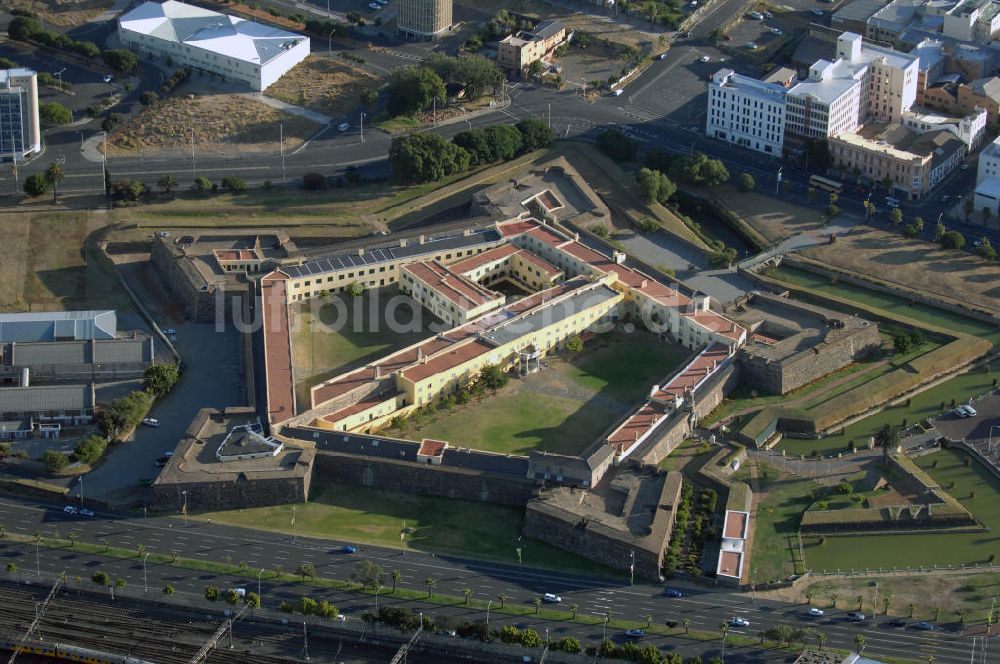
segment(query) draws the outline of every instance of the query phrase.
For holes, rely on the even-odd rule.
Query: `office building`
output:
[[[452,27],[452,0],[399,0],[397,19],[397,32],[406,37],[419,40],[435,40],[440,38]]]
[[[37,76],[35,71],[24,68],[0,70],[0,159],[7,161],[20,161],[29,155],[37,153],[41,150],[41,137],[38,102]]]
[[[137,51],[171,59],[175,63],[218,75],[224,79],[246,82],[253,91],[263,91],[310,54],[310,38],[281,29],[172,0],[161,3],[147,1],[120,17],[118,21],[118,35],[123,45]]]
[[[507,37],[499,42],[497,54],[497,62],[502,68],[513,71],[523,72],[535,62],[549,57],[555,49],[567,39],[567,31],[565,25],[558,21],[549,21],[538,25],[534,31],[521,31]]]
[[[706,115],[706,135],[758,151],[781,157],[785,130],[785,98],[786,90],[781,84],[764,82],[738,74],[730,69],[722,69],[714,74],[709,85],[708,111]]]

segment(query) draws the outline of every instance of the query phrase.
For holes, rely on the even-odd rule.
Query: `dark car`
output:
[[[645,636],[645,631],[642,629],[629,629],[625,631],[625,636],[629,638],[641,638]]]
[[[672,588],[668,588],[665,592],[666,597],[671,598],[679,598],[683,597],[683,593],[680,590]]]
[[[341,552],[347,554],[353,554],[357,553],[357,548],[353,546],[349,545],[344,545],[346,546],[342,547]]]
[[[915,629],[927,631],[931,631],[935,629],[935,625],[929,622],[925,621],[918,621],[920,622],[913,623],[912,627]]]
[[[858,622],[862,622],[867,620],[867,616],[861,612],[852,612],[848,614],[848,619],[852,621]]]
[[[892,627],[906,627],[908,624],[907,620],[900,618],[896,618],[891,620],[888,624]]]

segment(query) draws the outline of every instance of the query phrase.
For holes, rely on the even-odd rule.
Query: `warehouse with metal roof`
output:
[[[117,334],[117,323],[116,312],[112,310],[100,311],[67,311],[0,314],[0,343],[17,342],[98,340],[115,339]]]
[[[147,1],[120,17],[118,23],[119,38],[126,47],[169,59],[176,63],[219,75],[226,79],[246,82],[254,91],[263,91],[310,54],[310,41],[307,37],[275,27],[171,0],[162,3]]]

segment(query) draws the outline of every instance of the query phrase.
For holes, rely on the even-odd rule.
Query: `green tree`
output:
[[[827,219],[831,219],[839,214],[840,210],[839,206],[833,204],[829,204],[826,208],[824,214]]]
[[[437,583],[437,579],[428,576],[425,580],[425,585],[427,586],[428,598],[432,596],[433,592],[436,587]]]
[[[203,176],[199,176],[194,179],[193,183],[193,187],[197,192],[202,193],[206,193],[212,191],[212,182],[207,178]]]
[[[301,577],[303,582],[304,582],[306,578],[312,579],[315,578],[315,570],[314,566],[310,563],[301,563],[296,569],[295,573]]]
[[[92,465],[101,458],[107,446],[107,439],[100,435],[96,434],[91,434],[78,442],[74,450],[74,456],[80,462]]]
[[[228,589],[225,595],[225,601],[231,605],[235,605],[238,601],[240,597],[238,593],[233,589]]]
[[[634,159],[637,151],[637,144],[617,129],[612,128],[604,131],[597,138],[596,145],[598,149],[609,157],[616,161],[630,161]]]
[[[395,594],[396,592],[397,586],[402,580],[402,573],[398,570],[393,570],[390,575],[392,583],[392,593]]]
[[[967,222],[975,208],[973,198],[969,198],[964,200],[963,204],[963,208]]]
[[[72,114],[69,109],[57,102],[45,102],[40,104],[38,110],[40,119],[47,124],[56,125],[69,124],[72,120]]]
[[[368,88],[368,89],[363,90],[360,96],[361,103],[370,109],[374,107],[378,104],[379,95],[377,89]]]
[[[855,646],[857,651],[859,655],[863,653],[864,648],[866,639],[864,635],[859,633],[855,636],[854,641]]]
[[[436,134],[426,133],[394,138],[390,146],[389,161],[394,181],[402,183],[418,183],[436,181],[453,174],[462,173],[470,167],[471,156],[468,151],[448,141]]]
[[[579,641],[572,637],[567,636],[560,640],[556,645],[557,649],[563,652],[574,654],[581,652],[582,649]]]
[[[503,371],[499,365],[486,365],[480,372],[478,379],[484,387],[494,393],[505,386],[509,380],[509,376]]]
[[[389,77],[386,87],[388,112],[393,116],[417,113],[431,108],[435,100],[441,104],[446,98],[446,92],[443,80],[434,70],[426,67],[407,67],[394,71]]]
[[[25,41],[33,38],[42,31],[42,27],[36,19],[32,17],[22,16],[15,16],[10,22],[8,26],[8,36],[12,39],[20,41]]]
[[[205,588],[205,596],[207,600],[212,601],[217,601],[219,596],[219,592],[218,588],[209,586]]]
[[[942,223],[938,222],[935,227],[934,238],[934,242],[940,242],[946,233],[948,228]]]
[[[158,101],[159,97],[156,92],[152,91],[144,91],[140,96],[140,103],[144,106],[150,106],[154,104]]]
[[[304,615],[308,615],[315,614],[318,608],[318,603],[313,599],[307,596],[301,596],[296,609]]]
[[[644,197],[649,203],[658,202],[664,205],[676,192],[676,185],[665,175],[659,171],[646,168],[641,168],[636,180]]]
[[[346,291],[349,296],[354,297],[359,297],[363,295],[365,291],[365,285],[359,282],[355,281],[349,284]]]
[[[743,192],[748,192],[756,189],[757,185],[755,178],[749,172],[742,172],[737,179],[738,189]]]
[[[480,55],[472,54],[461,55],[456,57],[438,53],[433,53],[423,59],[422,66],[434,71],[444,82],[462,86],[464,99],[475,100],[499,86],[504,76],[495,61]]]
[[[535,118],[527,118],[517,123],[516,127],[521,134],[522,140],[522,150],[527,151],[549,147],[555,139],[555,135],[545,122]]]
[[[47,472],[53,474],[63,471],[69,465],[69,457],[64,453],[54,450],[46,450],[42,456],[42,462]]]
[[[898,208],[893,208],[890,214],[891,221],[893,225],[898,227],[903,221],[903,214],[900,208],[896,207]]]
[[[128,50],[122,49],[114,49],[103,51],[103,58],[106,64],[115,71],[122,73],[128,73],[134,70],[138,65],[138,60],[135,54]]]
[[[179,369],[176,364],[168,363],[156,363],[146,369],[144,373],[143,388],[158,398],[162,398],[172,390],[179,378]]]
[[[364,589],[371,590],[382,586],[385,579],[385,574],[381,566],[370,560],[366,560],[357,565],[353,576]]]
[[[111,586],[111,579],[110,575],[103,571],[96,571],[92,576],[92,581],[96,584],[103,586]]]
[[[537,631],[529,628],[521,631],[521,645],[528,648],[536,648],[541,646],[542,642],[541,638]]]
[[[174,588],[170,585],[166,585],[163,590],[164,594],[169,596],[170,595],[174,594]]]
[[[168,194],[171,194],[177,186],[177,181],[174,175],[170,174],[165,174],[159,179],[158,184],[163,191]]]
[[[40,196],[47,192],[48,188],[48,183],[42,174],[35,174],[28,177],[25,181],[23,187],[25,193],[32,197]]]
[[[579,335],[575,335],[566,340],[565,346],[566,350],[572,353],[578,353],[582,351],[584,347],[584,344],[582,339]]]
[[[58,203],[58,185],[64,178],[64,171],[61,164],[54,162],[45,170],[44,174],[45,180],[52,186],[53,194],[53,203]]]
[[[532,602],[535,608],[535,614],[537,615],[539,612],[542,601],[540,597],[536,597],[534,598],[533,598]]]
[[[896,353],[901,355],[909,352],[912,348],[912,344],[908,335],[903,333],[900,333],[893,335],[893,346]]]
[[[924,219],[920,216],[916,216],[914,219],[912,224],[918,233],[921,233],[924,229],[925,224]]]

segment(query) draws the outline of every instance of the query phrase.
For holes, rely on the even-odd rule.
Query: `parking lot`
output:
[[[951,440],[989,440],[992,436],[996,436],[996,441],[1000,441],[1000,395],[993,394],[971,403],[977,414],[971,417],[961,417],[950,410],[934,420],[935,428]]]
[[[772,52],[783,43],[791,37],[782,26],[781,14],[776,17],[765,17],[761,19],[746,18],[736,25],[729,33],[730,39],[729,46],[734,48],[745,49],[749,52],[764,56],[764,52]],[[749,48],[752,43],[757,48]]]

